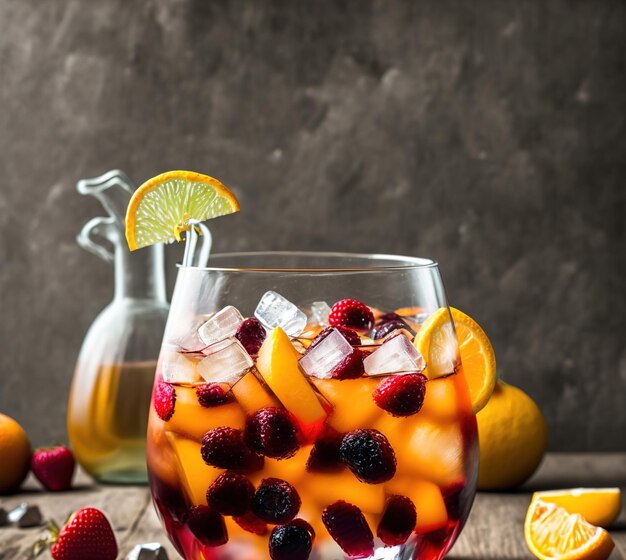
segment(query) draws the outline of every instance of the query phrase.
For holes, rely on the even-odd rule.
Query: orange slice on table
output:
[[[529,507],[525,521],[524,530],[526,543],[533,555],[541,560],[606,560],[615,546],[608,532],[587,522],[579,513],[570,514],[563,508],[555,504],[546,502],[534,497]]]
[[[482,409],[488,401],[494,389],[496,381],[496,363],[494,350],[485,332],[472,318],[455,308],[440,308],[427,318],[417,333],[413,344],[426,360],[425,375],[431,380],[453,372],[460,361],[467,381],[474,414]]]
[[[194,172],[177,170],[163,173],[148,180],[135,191],[127,209],[126,220],[126,234],[128,245],[131,251],[155,244],[181,240],[181,233],[190,229],[192,225],[214,218],[239,211],[239,204],[234,194],[218,180],[209,176]]]
[[[621,511],[621,493],[619,488],[575,488],[569,489],[537,492],[532,496],[547,503],[552,503],[564,508],[570,514],[578,513],[584,517],[589,523],[607,528],[617,519]]]

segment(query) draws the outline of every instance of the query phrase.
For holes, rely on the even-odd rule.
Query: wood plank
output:
[[[532,491],[540,489],[586,486],[619,486],[626,492],[626,454],[549,454],[538,472],[525,487],[515,492],[478,494],[466,527],[449,556],[450,560],[491,559],[526,559],[531,557],[524,543],[523,522]],[[30,479],[19,495],[0,498],[0,506],[9,509],[24,501],[39,505],[44,516],[61,522],[76,509],[90,505],[105,511],[113,526],[120,546],[120,559],[124,557],[137,543],[160,542],[166,547],[171,560],[178,558],[163,530],[151,503],[148,489],[144,487],[94,485],[83,472],[78,474],[75,488],[69,492],[54,494],[42,492],[36,481]],[[6,527],[0,529],[0,560],[14,560],[25,558],[29,549],[43,528],[20,529]],[[611,533],[617,545],[611,560],[626,559],[626,513],[622,510],[622,514]],[[48,560],[52,557],[47,553],[40,558]]]

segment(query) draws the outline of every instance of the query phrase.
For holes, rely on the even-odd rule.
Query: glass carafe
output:
[[[128,178],[120,171],[112,171],[100,177],[79,181],[77,188],[81,194],[95,196],[109,213],[107,217],[94,218],[84,226],[77,239],[81,246],[114,265],[114,297],[94,320],[83,342],[74,374],[68,408],[68,429],[70,441],[78,461],[85,470],[98,481],[109,483],[142,483],[146,481],[145,453],[145,438],[152,382],[168,310],[164,272],[164,250],[161,244],[130,254],[124,236],[124,214],[134,188]]]

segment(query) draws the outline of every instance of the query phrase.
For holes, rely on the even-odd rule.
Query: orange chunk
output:
[[[446,377],[429,380],[426,385],[426,391],[423,405],[421,409],[420,414],[427,416],[435,421],[452,422],[460,419],[462,413],[467,412],[472,409],[467,394],[467,388],[461,385],[465,382],[461,378],[463,374],[460,373]]]
[[[238,429],[244,429],[246,418],[244,412],[238,402],[230,402],[218,406],[207,408],[202,407],[197,400],[196,389],[192,387],[183,387],[177,386],[176,391],[175,412],[167,424],[168,429],[200,442],[204,434],[211,429],[222,426],[226,426]]]
[[[256,366],[264,380],[286,409],[297,418],[306,432],[321,424],[326,417],[326,413],[316,393],[298,366],[298,361],[301,357],[284,331],[279,327],[270,332],[260,348]]]
[[[206,505],[206,493],[210,484],[224,471],[206,464],[201,455],[201,445],[195,441],[186,438],[172,432],[166,432],[166,436],[175,452],[177,461],[176,464],[183,487],[187,497],[193,505]]]
[[[339,500],[344,500],[359,507],[364,512],[376,514],[381,514],[384,508],[385,502],[383,484],[367,484],[361,482],[347,469],[338,473],[310,475],[301,483],[307,493],[323,508]]]
[[[275,459],[267,457],[265,459],[264,468],[260,471],[250,476],[253,483],[257,485],[265,478],[279,478],[285,480],[296,487],[305,476],[309,476],[306,471],[306,465],[312,446],[308,445],[299,449],[294,456],[286,459]]]
[[[276,399],[269,393],[265,389],[254,373],[250,371],[232,387],[232,392],[235,397],[246,413],[251,415],[260,409],[266,407],[275,407],[280,405]]]
[[[369,428],[376,419],[384,413],[374,402],[372,395],[380,380],[373,378],[348,379],[344,380],[312,378],[312,382],[320,392],[335,409],[326,422],[335,429],[342,433],[361,428]]]
[[[179,484],[179,480],[176,466],[177,458],[166,436],[166,423],[158,417],[153,406],[150,409],[147,436],[147,444],[146,455],[148,469],[162,481],[176,488]]]
[[[411,499],[416,507],[417,517],[417,522],[415,530],[418,533],[426,533],[446,526],[448,522],[448,515],[445,503],[440,488],[435,484],[427,480],[419,479],[415,479],[407,476],[401,477],[396,476],[395,478],[385,484],[385,489],[388,494],[396,494],[405,496]]]
[[[533,555],[541,560],[606,560],[614,549],[614,544],[608,532],[587,522],[579,513],[570,514],[563,508],[553,503],[547,503],[535,497],[531,502],[525,520],[524,531],[526,543]]]

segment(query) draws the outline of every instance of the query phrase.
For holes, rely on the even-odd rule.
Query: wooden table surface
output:
[[[626,492],[626,453],[614,454],[549,454],[536,474],[522,490],[506,493],[479,493],[465,529],[447,558],[459,560],[480,559],[523,559],[532,558],[525,545],[523,534],[523,523],[532,490],[582,486],[596,487],[619,486]],[[8,510],[23,501],[38,505],[45,518],[53,518],[61,522],[72,512],[80,507],[93,506],[103,510],[112,522],[120,547],[120,558],[124,558],[135,544],[158,541],[166,546],[171,560],[179,558],[169,543],[152,507],[148,490],[144,487],[101,486],[92,484],[84,474],[79,473],[74,491],[52,494],[42,492],[33,480],[28,481],[23,492],[17,495],[0,498],[0,506]],[[30,546],[41,532],[42,528],[22,529],[0,527],[0,560],[25,559]],[[611,531],[616,547],[610,559],[626,559],[626,516],[624,510]],[[50,560],[49,552],[39,557]]]

